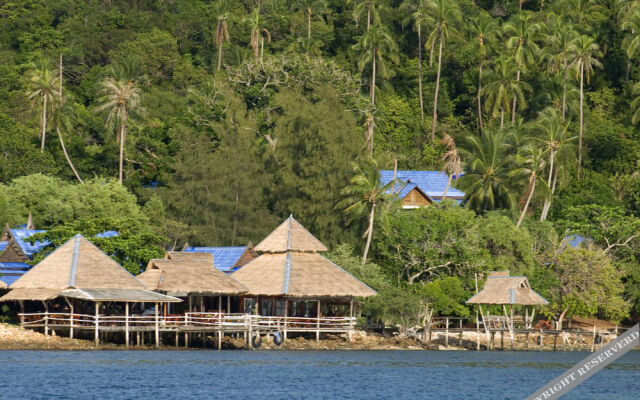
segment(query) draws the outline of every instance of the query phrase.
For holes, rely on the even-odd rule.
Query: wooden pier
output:
[[[213,312],[190,312],[178,315],[106,315],[92,315],[72,313],[24,313],[18,314],[23,328],[42,329],[46,335],[55,330],[69,331],[69,337],[73,338],[76,331],[93,332],[96,345],[100,343],[101,336],[108,333],[124,333],[126,346],[131,345],[131,339],[136,333],[136,343],[140,345],[140,333],[153,332],[156,349],[160,346],[160,333],[175,332],[175,342],[178,347],[180,334],[183,334],[185,347],[189,347],[191,334],[203,334],[212,333],[216,335],[218,349],[221,349],[224,335],[243,334],[248,349],[252,346],[256,337],[259,343],[261,336],[279,334],[286,340],[288,333],[314,332],[318,340],[321,333],[347,333],[350,341],[356,324],[356,317],[332,317],[310,318],[265,316],[246,314],[236,314]]]

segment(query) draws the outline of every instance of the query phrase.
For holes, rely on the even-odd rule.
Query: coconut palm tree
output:
[[[628,84],[631,67],[631,62],[640,50],[640,9],[639,9],[622,23],[622,29],[628,32],[623,40],[622,45],[625,51],[627,58],[627,65],[625,77],[625,82]]]
[[[527,181],[526,189],[523,196],[524,204],[519,218],[516,224],[517,229],[520,226],[526,214],[536,188],[536,184],[540,181],[539,187],[543,187],[548,192],[548,188],[545,183],[542,175],[545,168],[545,162],[543,149],[539,148],[532,140],[520,149],[516,157],[516,163],[520,166],[511,172],[512,175],[525,177]]]
[[[583,120],[584,81],[590,82],[590,76],[593,72],[593,66],[601,68],[603,64],[596,58],[603,56],[597,43],[590,36],[582,35],[576,39],[575,48],[570,61],[570,65],[574,68],[579,76],[580,86],[579,136],[578,153],[578,167],[577,176],[579,180],[581,176],[582,150],[584,119]]]
[[[487,75],[487,84],[483,89],[483,93],[486,97],[485,106],[493,118],[500,114],[500,128],[504,128],[504,118],[505,110],[509,110],[512,100],[517,97],[521,104],[524,103],[524,90],[529,90],[532,88],[526,82],[517,80],[517,67],[512,58],[500,58],[494,62],[494,67]],[[515,123],[515,118],[511,120]]]
[[[135,75],[132,75],[133,69],[131,66],[120,66],[117,68],[112,68],[110,76],[104,79],[101,84],[101,92],[102,96],[98,101],[99,104],[95,111],[102,112],[107,112],[107,126],[114,126],[117,130],[116,138],[120,146],[119,173],[119,183],[123,184],[123,173],[124,151],[127,129],[130,117],[134,112],[141,113],[142,109],[140,108],[141,90],[136,81]]]
[[[358,4],[354,7],[353,12],[353,17],[357,25],[363,14],[367,14],[367,20],[366,29],[369,30],[372,24],[380,24],[381,22],[378,7],[377,7],[381,0],[355,0]],[[346,2],[351,3],[352,0],[349,0]]]
[[[420,113],[421,121],[424,122],[423,92],[422,87],[423,78],[422,69],[422,27],[432,22],[433,20],[428,12],[428,4],[429,0],[404,0],[399,8],[410,13],[403,21],[403,25],[405,26],[411,21],[417,34],[418,46],[418,81]]]
[[[363,254],[362,263],[365,264],[370,246],[374,227],[374,221],[376,213],[386,212],[387,206],[392,202],[398,200],[397,196],[392,192],[399,186],[399,182],[395,179],[383,185],[381,181],[381,175],[377,162],[372,158],[367,158],[358,164],[354,164],[354,175],[350,180],[350,184],[343,191],[345,199],[340,202],[338,206],[346,206],[344,211],[351,219],[366,216],[368,216],[368,227],[363,236],[367,238]]]
[[[457,3],[449,0],[431,0],[429,4],[430,6],[430,12],[433,19],[433,29],[429,36],[426,45],[432,52],[437,41],[438,43],[438,63],[436,77],[436,85],[434,93],[434,102],[432,122],[431,141],[435,141],[435,132],[437,121],[437,106],[439,90],[442,61],[442,53],[443,47],[450,34],[456,33],[455,24],[460,20],[461,16]]]
[[[508,37],[506,44],[508,48],[514,50],[514,60],[518,67],[516,76],[516,80],[520,81],[521,72],[525,70],[530,65],[534,63],[540,50],[535,40],[537,33],[540,29],[540,25],[534,21],[533,15],[528,12],[521,12],[504,25],[504,32]],[[517,97],[513,97],[513,101],[511,117],[512,117],[512,123],[515,121]]]
[[[375,90],[377,73],[384,78],[390,76],[390,73],[387,60],[393,63],[398,63],[398,46],[390,33],[384,26],[376,25],[372,25],[369,30],[359,37],[358,43],[352,47],[359,53],[358,62],[358,66],[362,72],[370,66],[371,67],[370,88],[370,104],[375,105]]]
[[[482,85],[483,67],[486,61],[487,56],[491,50],[492,42],[499,33],[499,25],[490,15],[483,13],[475,18],[471,18],[469,22],[468,31],[475,46],[479,60],[478,65],[478,80],[477,103],[477,114],[479,131],[483,132],[482,103],[481,97],[482,89]]]
[[[260,18],[260,8],[258,7],[247,17],[242,20],[250,28],[251,36],[250,43],[253,50],[255,60],[258,59],[262,65],[264,46],[264,39],[267,38],[267,42],[271,43],[271,36],[269,31],[262,26],[262,22]]]
[[[217,67],[218,72],[221,69],[223,44],[230,41],[228,29],[228,22],[231,16],[231,0],[218,0],[214,5],[214,11],[217,16],[217,23],[215,35],[215,40],[218,52]]]
[[[454,138],[447,134],[444,134],[441,143],[445,145],[447,150],[440,159],[440,161],[444,161],[443,171],[448,175],[448,181],[442,196],[442,200],[447,199],[447,194],[452,182],[453,176],[459,176],[462,172],[461,159],[456,146]]]
[[[67,151],[61,131],[62,128],[68,131],[72,129],[70,120],[68,117],[69,112],[66,99],[63,95],[63,71],[62,54],[60,54],[60,59],[58,73],[59,73],[58,80],[59,85],[58,96],[58,100],[56,107],[52,107],[53,118],[56,128],[56,130],[62,150],[66,160],[74,174],[80,183],[84,183],[76,169]]]
[[[463,157],[465,174],[457,180],[459,188],[465,192],[465,201],[468,207],[479,213],[500,208],[510,209],[514,207],[514,197],[512,187],[512,180],[509,174],[512,168],[512,159],[508,153],[507,134],[504,130],[491,129],[487,128],[482,136],[470,136],[466,138],[461,149]]]
[[[566,118],[567,100],[567,89],[568,61],[569,57],[575,49],[575,42],[577,34],[570,23],[564,19],[552,13],[547,20],[547,26],[551,27],[551,33],[546,36],[546,40],[549,45],[545,47],[544,52],[548,59],[548,66],[553,71],[558,71],[562,73],[563,85],[562,94],[561,109],[562,121],[564,122]]]
[[[35,68],[27,72],[30,90],[29,95],[29,99],[41,99],[42,103],[41,126],[40,139],[41,137],[41,152],[44,152],[47,128],[47,114],[48,108],[52,106],[53,101],[59,96],[58,88],[59,84],[56,73],[50,69],[48,60],[40,60]]]
[[[294,9],[299,10],[304,12],[307,18],[307,38],[311,38],[311,21],[313,16],[316,15],[320,17],[327,12],[328,8],[326,0],[297,0],[294,5]]]

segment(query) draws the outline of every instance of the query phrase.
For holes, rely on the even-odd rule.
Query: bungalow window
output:
[[[284,316],[285,308],[285,300],[280,299],[276,299],[275,304],[275,315],[278,316]]]
[[[274,300],[271,298],[265,298],[261,299],[261,304],[260,315],[265,316],[272,316],[273,314],[273,305]]]

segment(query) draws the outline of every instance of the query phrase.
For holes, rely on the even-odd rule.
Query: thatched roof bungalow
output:
[[[139,280],[144,283],[147,289],[166,294],[172,296],[186,298],[189,312],[193,310],[193,306],[199,306],[200,310],[213,309],[230,311],[231,305],[230,296],[236,296],[247,292],[247,288],[237,281],[214,268],[214,259],[211,253],[197,253],[167,252],[164,259],[151,259],[145,271],[138,276]],[[222,301],[222,295],[226,296],[226,305]]]
[[[255,248],[261,255],[251,261],[235,272],[231,276],[248,288],[248,295],[257,299],[258,310],[262,315],[307,316],[316,317],[321,315],[320,300],[328,304],[347,303],[355,297],[374,296],[376,292],[332,262],[318,253],[329,249],[291,216],[279,226],[261,242]],[[310,303],[316,303],[315,311],[310,307]]]

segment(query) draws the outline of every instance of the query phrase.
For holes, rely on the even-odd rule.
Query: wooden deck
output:
[[[287,333],[308,332],[315,332],[318,340],[321,333],[348,333],[350,341],[356,322],[356,317],[331,317],[311,318],[264,316],[245,314],[236,314],[213,312],[193,312],[177,315],[94,315],[71,313],[24,313],[18,314],[23,328],[43,328],[46,335],[52,330],[69,330],[69,336],[73,337],[75,331],[93,331],[97,344],[101,333],[125,332],[125,344],[129,344],[130,334],[142,332],[155,332],[156,346],[159,346],[159,336],[161,332],[174,332],[178,344],[178,334],[185,333],[185,343],[188,347],[188,335],[194,333],[215,333],[220,349],[222,338],[225,334],[243,334],[249,347],[252,337],[280,333],[286,339]]]

